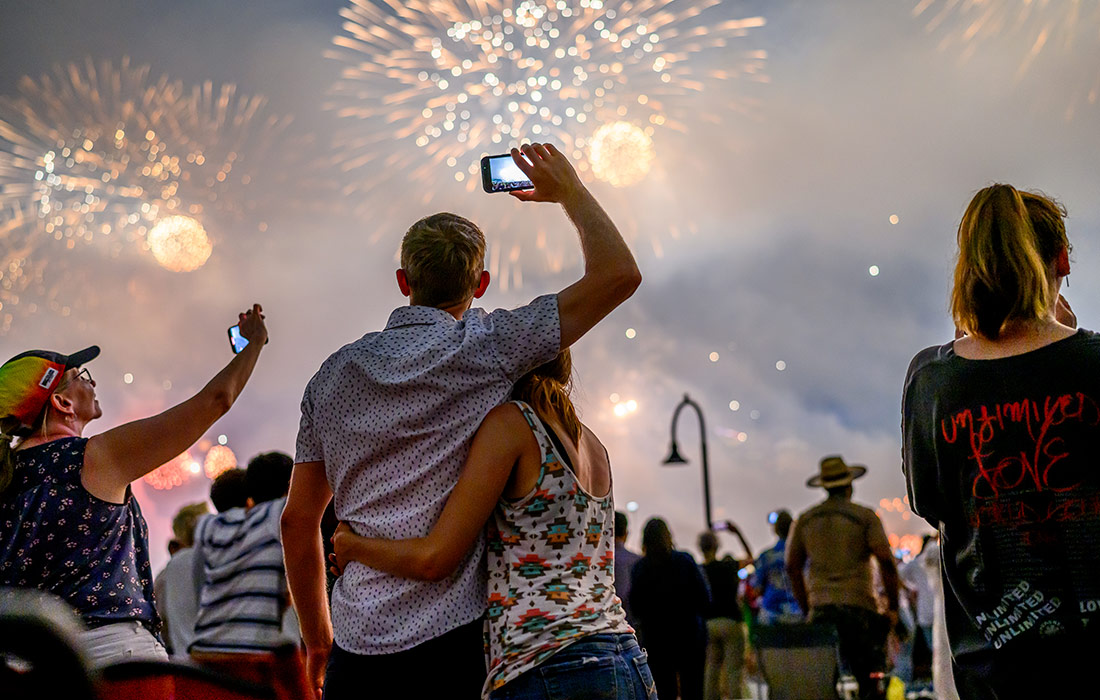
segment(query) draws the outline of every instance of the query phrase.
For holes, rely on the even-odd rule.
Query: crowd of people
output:
[[[102,414],[87,365],[100,353],[96,346],[69,355],[38,350],[21,353],[0,367],[0,586],[39,589],[67,601],[88,626],[78,643],[97,666],[128,659],[270,652],[288,643],[301,645],[309,685],[332,700],[362,695],[365,681],[404,697],[568,698],[743,698],[753,628],[813,625],[835,630],[840,665],[855,678],[860,698],[884,697],[890,655],[897,672],[914,676],[916,649],[938,646],[937,607],[942,610],[958,694],[969,699],[1044,695],[1072,685],[1093,645],[1100,592],[1094,571],[1100,483],[1086,456],[1099,445],[1100,405],[1088,366],[1100,359],[1099,336],[1080,329],[1059,291],[1070,265],[1062,211],[1051,199],[998,184],[978,192],[960,224],[952,307],[959,337],[915,356],[905,382],[902,415],[904,469],[912,508],[939,532],[939,542],[900,571],[875,512],[852,501],[853,482],[867,471],[835,455],[824,458],[806,486],[826,491],[825,500],[797,516],[774,512],[775,545],[755,556],[734,523],[715,524],[698,538],[702,564],[676,546],[666,521],[652,517],[642,528],[640,556],[626,549],[627,518],[614,510],[612,458],[572,403],[572,345],[633,294],[642,279],[628,245],[564,156],[551,145],[528,144],[512,154],[534,187],[510,194],[523,202],[556,202],[579,231],[584,274],[570,286],[512,310],[485,311],[472,306],[489,285],[483,232],[470,220],[444,212],[416,221],[403,237],[396,283],[410,303],[393,311],[385,328],[337,349],[304,388],[295,457],[268,452],[217,478],[210,492],[216,514],[194,503],[172,522],[178,549],[156,580],[150,569],[146,523],[129,484],[187,449],[230,409],[249,379],[268,338],[260,304],[238,316],[246,346],[192,398],[159,414],[85,438],[86,426]],[[737,537],[743,555],[719,557],[723,530]]]

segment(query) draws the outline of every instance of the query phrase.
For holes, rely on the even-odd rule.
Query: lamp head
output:
[[[679,465],[686,464],[689,462],[681,456],[678,451],[678,444],[674,441],[672,441],[670,455],[664,460],[663,464],[668,465]]]

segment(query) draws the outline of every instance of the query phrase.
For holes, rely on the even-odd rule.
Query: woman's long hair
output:
[[[541,416],[551,416],[557,419],[566,430],[567,435],[575,446],[579,443],[582,431],[582,427],[571,399],[572,374],[571,355],[569,349],[565,348],[551,361],[536,368],[518,380],[512,391],[512,398],[527,403]]]
[[[1064,211],[1057,203],[1042,195],[1020,192],[1008,185],[998,184],[983,189],[975,195],[961,221],[958,232],[958,250],[951,301],[951,309],[956,325],[964,331],[993,340],[998,338],[1006,320],[1044,319],[1056,301],[1049,270],[1058,255],[1069,248],[1062,219]]]
[[[646,557],[662,558],[670,556],[674,548],[670,529],[665,521],[659,517],[652,517],[646,523],[643,529],[642,542],[643,552]]]

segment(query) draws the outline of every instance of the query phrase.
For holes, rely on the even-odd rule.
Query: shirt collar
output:
[[[386,330],[415,325],[430,325],[438,323],[457,323],[456,319],[449,313],[439,308],[425,306],[408,305],[397,308],[392,312],[386,325]]]

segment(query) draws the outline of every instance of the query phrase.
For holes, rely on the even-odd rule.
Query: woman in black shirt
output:
[[[1058,293],[1070,270],[1062,207],[1044,196],[1019,191],[1007,185],[993,185],[977,193],[960,222],[951,309],[961,336],[952,343],[923,350],[911,362],[903,397],[903,459],[911,507],[941,532],[946,618],[960,696],[968,698],[1049,697],[1067,696],[1087,667],[1081,664],[1097,649],[1100,598],[1100,474],[1094,466],[1100,446],[1100,335],[1074,328],[1076,320]]]

